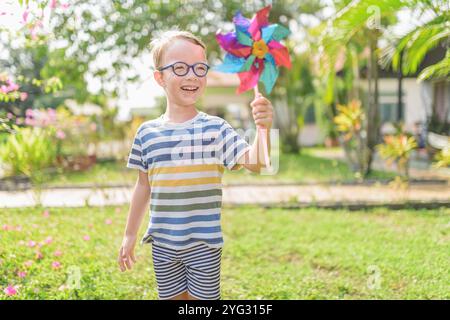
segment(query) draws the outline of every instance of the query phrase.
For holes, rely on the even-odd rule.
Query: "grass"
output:
[[[263,182],[278,183],[305,183],[310,182],[349,181],[357,180],[354,173],[350,170],[346,164],[341,161],[327,159],[318,157],[313,155],[314,148],[304,148],[301,154],[297,155],[293,154],[281,154],[279,161],[279,169],[276,175],[260,175],[251,173],[244,169],[231,172],[226,170],[223,180],[224,184],[259,183]],[[103,162],[96,165],[89,170],[82,172],[73,172],[53,176],[49,182],[51,186],[90,184],[105,184],[109,183],[124,184],[134,184],[137,177],[137,171],[125,167],[126,163],[120,162]],[[368,177],[372,179],[392,179],[397,175],[391,172],[375,171]]]
[[[225,243],[222,265],[222,299],[450,299],[448,263],[448,253],[450,249],[450,209],[390,211],[382,208],[365,211],[335,211],[313,208],[297,210],[267,209],[251,206],[236,208],[224,207],[222,221]],[[95,207],[91,208],[52,208],[48,217],[42,216],[42,209],[0,209],[0,226],[22,226],[17,230],[0,230],[0,299],[156,299],[157,295],[149,244],[137,247],[138,262],[132,272],[120,273],[116,263],[116,255],[121,242],[127,211],[126,207]],[[79,289],[60,287],[75,277],[79,273],[81,278]],[[2,292],[7,285],[18,285],[18,295],[8,297]],[[41,248],[28,246],[29,241],[41,242],[50,236],[54,239],[50,244],[44,244]],[[60,269],[51,269],[54,261],[62,263]],[[43,259],[36,259],[36,250],[42,251]],[[63,254],[57,258],[52,254],[59,249]],[[17,277],[20,270],[27,273],[24,278]],[[140,231],[142,236],[148,220],[146,219]],[[34,263],[25,268],[24,263],[30,260]],[[82,238],[86,235],[91,236],[88,242]],[[107,224],[107,218],[113,223]]]
[[[224,177],[224,183],[228,184],[235,183],[252,183],[269,182],[273,183],[277,182],[294,183],[334,182],[353,181],[358,180],[354,172],[352,172],[344,162],[336,160],[332,160],[314,156],[310,150],[306,149],[299,155],[291,154],[281,154],[279,161],[279,168],[276,175],[260,175],[248,172],[246,170],[232,171],[227,171]],[[376,170],[368,176],[369,179],[391,179],[395,178],[396,174],[391,172],[385,172]]]

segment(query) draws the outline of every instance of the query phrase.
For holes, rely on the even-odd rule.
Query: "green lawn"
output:
[[[322,158],[313,155],[313,148],[305,148],[300,155],[288,154],[281,154],[279,161],[279,169],[276,175],[260,175],[248,172],[244,169],[232,172],[226,171],[223,180],[224,184],[255,183],[265,182],[290,183],[344,181],[357,180],[354,174],[344,162]],[[84,172],[73,172],[60,175],[56,175],[51,178],[50,185],[85,184],[90,184],[94,183],[101,184],[109,183],[124,184],[122,183],[134,184],[136,180],[137,174],[136,170],[126,168],[126,163],[118,162],[105,162],[99,163],[89,170]],[[391,172],[374,171],[369,178],[374,179],[393,179],[396,175]]]
[[[343,210],[336,211],[313,208],[298,210],[266,209],[249,206],[238,208],[224,208],[222,219],[225,242],[222,269],[222,294],[224,299],[369,299],[450,299],[449,291],[450,209],[390,211],[386,209],[350,212]],[[126,207],[90,208],[52,208],[48,217],[44,217],[40,209],[0,209],[0,299],[155,299],[157,295],[151,259],[151,246],[137,246],[138,263],[133,271],[121,274],[116,264],[116,254],[120,244],[126,217]],[[79,289],[60,287],[78,274],[82,275]],[[6,297],[3,290],[9,285],[18,285],[18,295]],[[42,247],[30,247],[29,241],[42,242]],[[52,269],[52,262],[60,262],[60,268]],[[43,259],[37,259],[36,253],[39,249]],[[146,219],[140,231],[141,236],[148,220]],[[17,273],[25,271],[25,276],[21,279]],[[25,261],[33,261],[29,267],[25,266]],[[43,242],[51,236],[51,244]],[[53,256],[58,249],[62,255]],[[84,240],[83,236],[90,236],[90,240]]]

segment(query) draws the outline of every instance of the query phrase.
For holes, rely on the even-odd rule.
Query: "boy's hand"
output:
[[[136,264],[136,259],[134,255],[134,251],[136,240],[136,236],[125,236],[123,240],[122,245],[119,251],[118,263],[119,263],[120,270],[123,272],[127,270],[131,270],[132,267],[135,262]]]
[[[257,97],[251,102],[252,112],[255,123],[257,127],[261,128],[270,129],[272,125],[273,115],[273,108],[271,102],[259,93],[258,93]]]

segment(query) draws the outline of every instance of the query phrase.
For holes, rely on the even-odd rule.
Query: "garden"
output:
[[[274,126],[278,135],[270,154],[277,168],[274,174],[257,174],[245,170],[225,171],[222,182],[226,194],[221,219],[225,242],[221,274],[223,299],[449,299],[450,199],[450,37],[449,33],[450,7],[444,0],[325,1],[188,1],[99,1],[17,0],[0,7],[0,300],[9,299],[158,299],[150,245],[136,246],[138,262],[131,272],[121,273],[116,262],[130,207],[130,200],[139,172],[126,167],[136,130],[144,122],[164,114],[166,100],[161,96],[152,97],[153,86],[136,107],[123,107],[131,85],[147,82],[153,70],[140,74],[138,59],[149,59],[148,45],[158,31],[176,26],[199,35],[207,45],[210,64],[217,65],[223,56],[215,37],[218,27],[231,31],[229,21],[239,9],[247,16],[267,5],[272,5],[270,19],[292,30],[285,42],[291,59],[292,69],[281,68],[277,84],[268,96],[274,104]],[[237,126],[255,128],[248,118],[236,118],[235,105],[208,106],[204,102],[218,90],[233,102],[235,88],[222,83],[220,88],[207,89],[198,109],[221,115]],[[287,202],[265,204],[231,191],[257,188],[298,193]],[[63,199],[79,197],[80,190],[103,191],[101,204],[83,200],[79,206],[65,206]],[[381,195],[375,205],[371,201],[379,192],[408,195],[394,210]],[[346,186],[361,187],[353,202],[335,198]],[[125,193],[124,200],[113,201],[106,193],[119,188]],[[301,188],[311,188],[312,200],[301,200]],[[249,111],[250,99],[240,106],[242,115]],[[138,234],[145,234],[147,215]],[[177,10],[181,2],[185,9],[182,14]],[[358,202],[358,209],[349,209]]]

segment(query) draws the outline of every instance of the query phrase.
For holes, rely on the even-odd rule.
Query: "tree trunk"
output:
[[[378,39],[377,30],[369,30],[370,56],[368,66],[368,82],[369,88],[368,92],[369,98],[367,114],[367,143],[368,153],[366,170],[364,176],[367,177],[372,170],[372,163],[375,151],[375,147],[378,141],[379,137],[380,118],[379,117],[379,105],[378,94],[379,96],[378,82],[377,43]]]
[[[398,74],[397,72],[398,82],[398,106],[397,121],[402,121],[403,117],[403,111],[402,92],[403,82],[402,63],[402,54],[400,54],[399,67]]]

